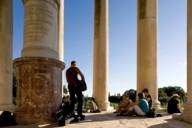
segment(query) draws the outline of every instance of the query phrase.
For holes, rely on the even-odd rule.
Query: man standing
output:
[[[84,76],[81,72],[80,70],[76,65],[76,61],[71,61],[71,65],[69,69],[67,69],[66,74],[66,78],[68,83],[68,87],[70,96],[71,104],[71,111],[73,114],[75,119],[74,120],[74,121],[78,121],[78,117],[80,117],[80,120],[84,120],[85,116],[82,113],[83,97],[82,91],[81,90],[79,86],[79,80],[80,78],[78,77],[79,75],[84,82]],[[78,115],[76,117],[74,113],[76,99],[77,97],[77,104],[78,102],[77,111]]]

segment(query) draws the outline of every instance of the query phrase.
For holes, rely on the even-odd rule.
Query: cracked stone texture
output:
[[[49,58],[39,57],[23,57],[15,60],[17,77],[16,76],[17,82],[17,98],[16,102],[17,104],[17,108],[15,113],[16,115],[16,119],[19,124],[32,124],[37,123],[41,124],[54,122],[55,120],[55,111],[57,111],[62,100],[62,85],[61,81],[62,77],[62,69],[64,68],[64,64],[61,62],[57,60]]]

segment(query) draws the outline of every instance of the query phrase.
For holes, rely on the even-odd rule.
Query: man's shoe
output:
[[[80,120],[85,120],[85,115],[80,115]]]
[[[79,122],[79,119],[75,117],[74,119],[70,121],[70,123],[74,123]]]

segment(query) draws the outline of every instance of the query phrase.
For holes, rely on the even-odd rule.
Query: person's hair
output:
[[[143,93],[139,93],[138,96],[139,99],[143,99],[144,98],[144,94]]]
[[[144,92],[148,93],[149,92],[147,88],[146,88],[142,90],[143,94]]]
[[[151,95],[147,95],[146,98],[152,98]]]
[[[76,64],[76,61],[72,60],[74,61],[71,61],[71,65]]]

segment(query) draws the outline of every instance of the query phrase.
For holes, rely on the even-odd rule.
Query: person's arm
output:
[[[139,103],[138,99],[137,101],[133,102],[130,103],[130,105],[131,107],[139,104]]]
[[[77,72],[81,77],[84,82],[85,80],[83,73],[79,70],[81,69],[77,68]]]
[[[180,104],[178,99],[177,102],[177,109],[180,110]]]

